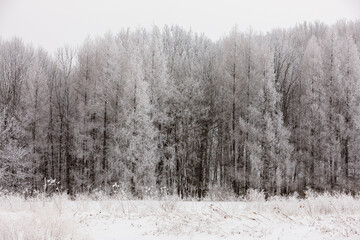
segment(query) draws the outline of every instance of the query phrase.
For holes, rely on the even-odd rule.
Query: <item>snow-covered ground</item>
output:
[[[145,239],[149,240],[160,239],[185,239],[296,239],[360,239],[360,199],[344,195],[331,196],[323,195],[321,196],[310,196],[306,199],[300,200],[293,198],[275,198],[265,202],[262,198],[254,198],[247,201],[226,202],[196,201],[182,201],[172,198],[157,201],[147,200],[120,200],[108,199],[96,200],[80,199],[73,201],[68,200],[65,196],[59,196],[48,199],[39,198],[25,201],[22,197],[6,196],[0,197],[0,240],[25,239],[29,240],[36,239],[122,239]]]

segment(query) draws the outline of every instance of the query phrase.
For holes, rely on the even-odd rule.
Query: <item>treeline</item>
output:
[[[265,34],[249,30],[241,33],[236,27],[226,36],[217,42],[177,26],[154,27],[149,31],[140,28],[133,31],[123,30],[115,35],[109,33],[102,37],[86,39],[80,48],[75,50],[67,46],[52,54],[25,44],[18,38],[0,41],[0,188],[16,191],[44,188],[44,179],[52,179],[48,184],[54,184],[71,194],[101,189],[109,194],[115,185],[139,198],[147,194],[177,194],[182,197],[204,197],[210,189],[225,189],[241,195],[251,188],[262,190],[271,195],[287,194],[311,188],[318,191],[347,190],[358,191],[360,187],[360,118],[359,114],[360,92],[360,22],[341,21],[332,26],[316,23],[304,23],[289,29],[276,29]]]

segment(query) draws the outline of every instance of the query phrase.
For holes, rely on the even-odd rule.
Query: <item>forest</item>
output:
[[[277,29],[264,33],[250,29],[241,32],[236,26],[226,35],[217,41],[179,26],[126,29],[96,37],[89,37],[78,47],[66,45],[53,53],[26,43],[18,38],[0,40],[0,190],[23,193],[36,190],[49,192],[60,191],[73,195],[101,191],[110,195],[121,191],[138,198],[166,195],[177,195],[182,198],[202,198],[212,192],[242,196],[252,189],[263,191],[270,196],[303,193],[307,188],[319,192],[341,191],[359,193],[360,187],[360,21],[339,21],[331,26],[320,22],[302,23],[287,29]]]

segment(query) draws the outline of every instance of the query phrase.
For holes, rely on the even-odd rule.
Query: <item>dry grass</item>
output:
[[[81,239],[76,231],[76,223],[69,213],[64,214],[64,204],[68,205],[69,201],[66,196],[63,195],[52,198],[35,198],[26,200],[20,196],[13,195],[11,196],[4,196],[0,197],[0,239],[19,240],[40,240]]]
[[[343,194],[326,194],[318,195],[309,191],[306,199],[299,199],[295,197],[273,197],[266,202],[262,193],[252,191],[246,199],[231,202],[191,201],[181,201],[177,198],[170,197],[155,201],[149,200],[144,201],[138,200],[122,200],[103,197],[99,200],[90,200],[84,197],[72,201],[65,195],[57,195],[50,198],[39,197],[26,200],[20,196],[13,195],[9,196],[0,195],[0,239],[19,240],[87,239],[91,239],[91,234],[84,234],[84,229],[91,230],[91,226],[112,224],[119,220],[135,221],[142,221],[149,226],[151,234],[174,234],[203,233],[222,236],[247,233],[251,236],[265,237],[269,232],[269,226],[275,223],[314,228],[321,233],[342,238],[349,236],[355,236],[360,237],[360,200],[358,196],[354,197]]]

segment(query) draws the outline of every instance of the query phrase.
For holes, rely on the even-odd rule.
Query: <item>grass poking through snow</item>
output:
[[[258,192],[252,192],[247,198],[232,202],[194,201],[182,201],[174,197],[170,197],[159,200],[126,200],[103,197],[95,201],[85,197],[80,197],[73,202],[65,195],[59,195],[49,198],[39,197],[26,200],[19,196],[0,196],[0,239],[12,240],[93,239],[218,239],[272,239],[360,239],[360,198],[342,194],[325,194],[319,195],[308,191],[306,199],[299,199],[295,197],[274,197],[265,201],[263,195]]]

